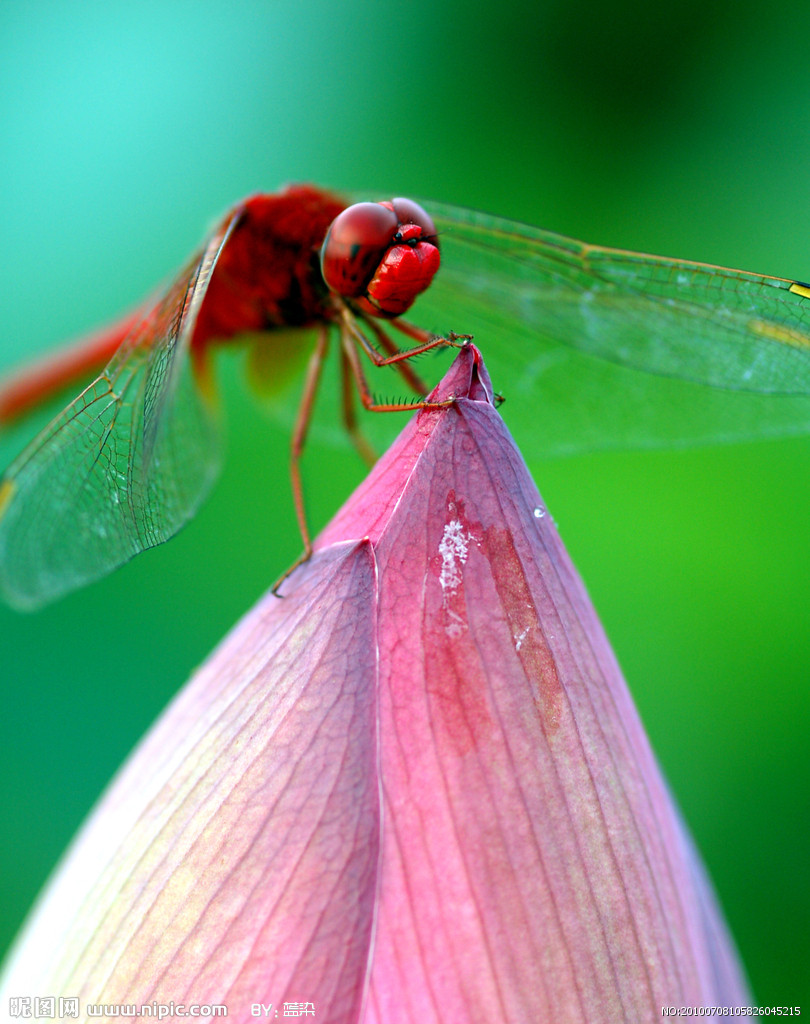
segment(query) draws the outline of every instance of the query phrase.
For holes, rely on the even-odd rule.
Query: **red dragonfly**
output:
[[[292,437],[293,494],[306,551],[310,548],[301,495],[299,460],[330,335],[340,338],[344,422],[362,453],[370,454],[355,419],[352,388],[366,409],[420,408],[422,399],[396,406],[375,403],[361,366],[361,351],[375,365],[393,365],[418,395],[427,390],[407,360],[430,349],[456,343],[457,335],[443,336],[400,319],[418,297],[422,322],[453,324],[476,335],[496,381],[512,381],[510,409],[538,452],[614,444],[747,437],[806,431],[810,426],[810,286],[791,280],[594,246],[533,228],[450,207],[424,208],[409,200],[354,204],[313,186],[300,185],[240,202],[217,225],[202,248],[161,293],[116,325],[0,382],[0,426],[64,388],[102,371],[25,450],[0,479],[0,593],[15,607],[34,608],[113,570],[141,551],[167,540],[196,512],[219,468],[219,451],[210,362],[214,345],[241,335],[315,325],[318,332]],[[407,338],[412,347],[400,351],[392,330]]]

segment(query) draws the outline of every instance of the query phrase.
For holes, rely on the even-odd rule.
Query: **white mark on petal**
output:
[[[456,591],[462,580],[461,570],[468,556],[470,536],[464,530],[460,521],[453,520],[445,525],[443,535],[438,548],[442,561],[439,579],[440,585],[446,596]]]
[[[465,631],[466,623],[463,617],[449,605],[462,581],[462,568],[468,557],[470,537],[465,531],[461,522],[457,520],[452,520],[445,525],[442,538],[438,547],[441,563],[439,582],[442,589],[442,601],[446,615],[445,629],[448,636],[457,637]]]
[[[515,651],[518,653],[524,641],[529,632],[530,628],[527,626],[521,633],[513,637],[515,644]]]

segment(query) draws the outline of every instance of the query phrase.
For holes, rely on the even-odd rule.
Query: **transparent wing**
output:
[[[143,550],[163,542],[176,533],[196,511],[218,472],[220,461],[219,431],[211,398],[202,393],[193,374],[189,352],[191,333],[217,259],[239,215],[238,209],[215,230],[202,252],[179,274],[132,331],[103,373],[29,445],[0,480],[0,592],[12,606],[33,609],[109,572]]]
[[[624,445],[667,445],[784,435],[810,431],[810,285],[702,264],[592,246],[548,232],[460,209],[427,203],[440,235],[443,267],[414,312],[414,319],[430,329],[473,333],[485,356],[496,387],[505,394],[504,416],[531,431],[532,452],[552,453]]]

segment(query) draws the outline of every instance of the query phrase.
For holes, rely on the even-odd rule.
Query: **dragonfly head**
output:
[[[368,315],[385,318],[400,316],[430,284],[440,265],[438,241],[433,221],[419,205],[408,199],[399,198],[384,202],[361,202],[348,207],[331,224],[321,250],[321,270],[325,282],[332,292],[351,302]]]

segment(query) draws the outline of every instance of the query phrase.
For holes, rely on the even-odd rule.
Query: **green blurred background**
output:
[[[106,320],[140,298],[192,253],[212,219],[247,193],[302,179],[346,189],[431,197],[514,217],[596,242],[732,265],[783,276],[810,279],[809,6],[780,4],[778,18],[753,0],[675,3],[654,11],[639,0],[600,4],[557,0],[379,4],[345,0],[78,2],[4,0],[0,7],[0,220],[3,224],[0,371]],[[686,451],[592,454],[532,464],[533,472],[605,623],[666,774],[709,866],[761,1005],[810,1003],[810,888],[808,884],[810,669],[810,438]],[[235,372],[224,383],[230,453],[222,481],[198,518],[173,542],[41,614],[25,617],[0,607],[0,667],[4,708],[0,721],[0,948],[5,948],[57,858],[114,770],[189,673],[295,555],[300,545],[286,488],[287,433],[258,409]],[[351,450],[324,447],[316,438],[305,459],[311,517],[321,526],[364,473]],[[12,457],[18,436],[2,440],[0,455]]]

